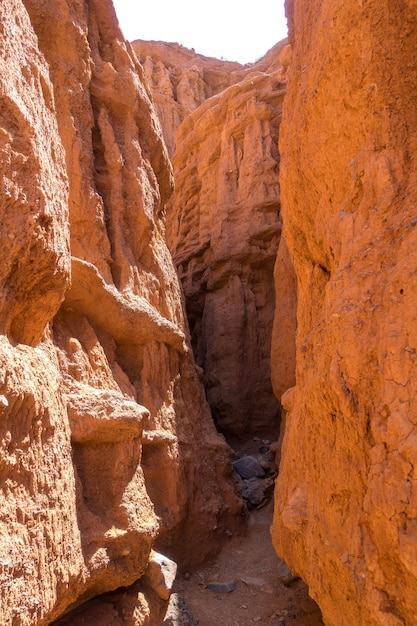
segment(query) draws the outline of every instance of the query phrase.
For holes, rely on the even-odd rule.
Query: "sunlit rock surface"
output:
[[[168,43],[157,41],[147,41],[137,40],[131,44],[144,69],[153,97],[155,105],[163,130],[164,136],[170,155],[174,154],[176,132],[182,121],[208,98],[222,91],[239,80],[243,68],[239,63],[224,61],[200,55],[189,49],[176,43]]]
[[[176,43],[136,40],[131,44],[144,69],[163,131],[165,141],[171,157],[175,150],[176,134],[179,126],[189,114],[211,97],[251,76],[261,73],[279,72],[280,78],[285,79],[289,61],[289,48],[282,54],[283,43],[277,44],[255,63],[242,65],[236,62],[232,62],[205,56]]]
[[[417,171],[416,167],[417,81],[416,47],[417,9],[415,2],[392,3],[324,0],[316,3],[287,1],[293,48],[293,56],[280,136],[282,209],[285,235],[298,278],[297,351],[296,387],[282,399],[288,411],[280,472],[276,487],[273,539],[278,552],[304,579],[323,612],[325,623],[331,626],[416,624],[417,609],[416,524],[417,503],[415,467],[417,463],[416,362]]]
[[[103,592],[134,583],[145,571],[152,546],[177,560],[194,563],[218,548],[226,530],[233,531],[241,507],[225,477],[232,471],[228,447],[215,431],[189,346],[178,281],[164,238],[163,210],[172,190],[172,173],[158,121],[138,62],[120,33],[110,0],[3,1],[0,6],[0,169],[1,261],[0,350],[0,474],[0,599],[2,624],[25,626],[48,624],[71,606]]]

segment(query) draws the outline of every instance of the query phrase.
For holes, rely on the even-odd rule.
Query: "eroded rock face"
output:
[[[163,211],[172,189],[172,174],[157,118],[142,79],[142,70],[119,32],[111,2],[94,0],[33,1],[5,0],[0,7],[0,82],[1,217],[0,394],[1,489],[0,494],[0,597],[2,623],[24,626],[50,623],[71,605],[138,580],[145,571],[152,547],[190,563],[215,550],[226,527],[231,526],[241,506],[225,479],[232,466],[228,448],[215,431],[187,339],[179,285],[164,238]],[[152,619],[142,594],[137,626]]]
[[[176,150],[173,157],[176,189],[167,211],[167,237],[183,286],[196,361],[203,369],[207,397],[218,428],[226,434],[237,435],[269,428],[278,429],[279,405],[272,391],[270,376],[270,347],[274,302],[273,269],[281,232],[278,179],[279,159],[277,148],[279,126],[289,55],[285,42],[278,45],[257,64],[242,66],[207,58],[170,44],[135,42],[135,48],[143,59],[153,94],[162,116],[163,131],[170,137],[176,132]],[[194,84],[186,91],[191,97],[185,102],[179,87]],[[175,129],[181,116],[185,120]]]
[[[273,270],[280,235],[277,140],[280,110],[285,89],[280,80],[270,75],[259,75],[230,88],[209,100],[184,121],[178,132],[173,164],[176,174],[176,192],[169,208],[167,225],[168,239],[184,290],[196,361],[204,371],[206,394],[219,430],[237,435],[278,424],[278,403],[273,394],[270,379],[270,339],[274,307]]]
[[[157,41],[147,41],[137,40],[132,43],[133,48],[142,64],[150,86],[158,115],[163,129],[164,136],[170,155],[174,154],[176,133],[179,126],[185,118],[208,98],[222,91],[239,80],[242,70],[241,63],[223,61],[203,56],[176,43],[168,43]]]
[[[297,385],[282,398],[289,411],[276,493],[273,537],[278,553],[304,578],[323,612],[326,625],[394,625],[415,623],[417,611],[416,507],[415,468],[417,462],[415,340],[417,286],[415,276],[417,242],[416,187],[416,156],[417,90],[416,40],[417,10],[414,2],[392,3],[323,0],[317,3],[287,1],[294,48],[289,85],[280,137],[282,198],[285,235],[298,277]]]
[[[289,64],[289,46],[284,51],[281,43],[276,44],[265,56],[255,63],[243,65],[236,62],[230,62],[201,55],[176,43],[136,40],[131,44],[144,69],[163,131],[165,141],[171,158],[175,150],[176,134],[179,126],[187,116],[209,98],[220,93],[229,87],[260,73],[279,73],[283,80]]]
[[[0,41],[1,120],[0,137],[1,160],[0,164],[1,190],[0,216],[1,222],[0,240],[3,259],[0,270],[1,291],[0,310],[0,330],[17,343],[36,344],[41,337],[46,323],[58,309],[69,281],[70,262],[67,195],[68,184],[64,160],[64,150],[58,133],[50,78],[47,65],[37,46],[36,36],[30,26],[29,18],[18,2],[5,2],[0,8],[0,19],[5,32]]]

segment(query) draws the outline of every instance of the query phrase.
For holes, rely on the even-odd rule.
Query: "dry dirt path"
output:
[[[245,537],[233,537],[213,562],[177,579],[175,591],[181,592],[198,626],[249,626],[253,624],[275,626],[323,626],[318,606],[309,598],[306,585],[299,579],[286,586],[278,578],[278,566],[280,562],[272,547],[269,531],[272,519],[272,501],[266,507],[250,513],[247,532]],[[236,588],[231,593],[217,593],[206,588],[206,584],[214,581],[223,583],[236,582]]]
[[[183,597],[198,626],[296,626],[323,626],[320,612],[316,604],[309,598],[307,588],[301,580],[297,579],[287,586],[282,582],[279,567],[283,562],[278,558],[272,546],[270,535],[274,503],[270,501],[265,507],[248,513],[247,531],[244,536],[234,536],[229,539],[216,559],[189,572],[178,575],[172,590]],[[120,626],[124,624],[136,623],[137,595],[133,588],[130,605],[125,592],[104,595],[89,602],[56,623],[65,626]],[[191,626],[188,611],[182,607],[174,611],[174,617],[163,623],[171,626]],[[256,455],[261,439],[256,439],[232,447],[241,453]],[[226,594],[207,589],[207,583],[235,583],[235,589]]]
[[[277,556],[273,548],[270,536],[270,529],[273,513],[273,504],[271,500],[265,507],[250,512],[245,536],[232,537],[214,561],[177,578],[174,590],[182,594],[198,626],[250,626],[255,624],[273,626],[323,626],[319,607],[309,598],[306,586],[299,578],[286,587],[280,579],[278,568],[282,562]],[[229,442],[235,450],[245,454],[256,454],[261,439],[255,438],[244,443]],[[228,583],[235,582],[235,589],[228,593],[215,592],[205,587],[210,582]],[[273,440],[273,436],[266,435],[269,440]]]

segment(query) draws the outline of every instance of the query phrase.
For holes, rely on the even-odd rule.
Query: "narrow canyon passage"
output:
[[[181,566],[195,547],[184,546],[184,552],[178,554],[179,571],[172,592],[185,600],[192,617],[179,605],[177,617],[163,623],[179,626],[246,626],[257,623],[272,626],[320,626],[321,614],[300,578],[294,578],[273,549],[270,533],[273,513],[273,492],[279,448],[281,408],[276,396],[294,382],[295,289],[291,266],[281,234],[278,137],[288,61],[288,45],[280,43],[253,68],[206,58],[173,44],[134,42],[133,46],[145,70],[172,159],[176,189],[166,208],[167,238],[182,286],[194,357],[216,427],[232,449],[235,468],[247,459],[256,459],[260,468],[246,474],[246,467],[229,477],[231,489],[243,499],[244,509],[235,513],[245,521],[238,531],[223,531],[218,556],[192,568]],[[58,624],[76,626],[89,621],[111,619],[119,625],[123,591],[92,601]],[[275,334],[282,368],[272,387],[270,355],[274,313],[277,300],[282,312]],[[274,268],[278,253],[279,294],[275,299]],[[158,503],[161,497],[151,491],[151,499]],[[155,484],[162,482],[154,466]],[[163,494],[162,505],[169,507],[167,496]],[[146,447],[143,466],[148,467]],[[156,455],[148,463],[159,464]]]
[[[417,626],[417,59],[416,55],[417,5],[416,0],[286,0],[290,39],[274,46],[261,60],[245,66],[200,56],[176,44],[126,42],[110,0],[0,0],[0,626],[201,626],[333,626]],[[302,578],[293,578],[276,554]],[[279,461],[278,474],[271,461],[271,450]]]
[[[174,593],[180,593],[185,600],[193,619],[188,622],[180,611],[177,625],[188,626],[248,626],[254,624],[269,626],[323,626],[319,606],[309,597],[307,587],[300,578],[292,576],[286,565],[277,555],[272,545],[270,533],[273,513],[273,500],[269,499],[268,503],[256,509],[252,509],[247,512],[247,525],[244,535],[230,537],[226,540],[222,549],[215,559],[189,571],[179,573],[173,589]],[[246,455],[257,456],[260,448],[264,449],[270,441],[263,437],[251,437],[246,441],[236,442],[235,451],[239,457]]]
[[[294,382],[294,362],[296,289],[292,267],[281,232],[278,137],[289,59],[289,47],[286,41],[279,43],[259,62],[248,67],[204,57],[175,44],[135,41],[133,46],[145,70],[173,163],[175,190],[167,207],[167,239],[182,285],[193,350],[215,425],[234,452],[234,488],[246,505],[246,535],[230,535],[216,561],[186,573],[182,570],[177,584],[200,624],[209,626],[221,623],[232,626],[255,622],[270,624],[320,624],[320,613],[300,579],[294,580],[287,588],[279,578],[279,566],[284,569],[283,579],[290,574],[273,549],[269,529],[272,523],[272,496],[280,453],[281,406],[277,399]],[[273,330],[280,364],[271,381],[271,342]],[[246,467],[248,459],[259,464],[260,470]],[[207,584],[219,585],[220,592],[205,588]],[[279,312],[273,329],[274,312],[278,306]],[[275,281],[280,288],[275,298]]]
[[[248,626],[257,624],[267,626],[323,626],[319,606],[309,597],[307,587],[299,577],[293,576],[287,566],[276,554],[271,541],[270,530],[273,513],[273,501],[270,497],[267,502],[256,508],[249,508],[245,514],[245,529],[243,533],[225,536],[222,549],[215,557],[198,566],[179,570],[172,589],[169,615],[155,621],[155,625],[176,626]],[[54,626],[120,626],[134,622],[134,603],[129,610],[129,590],[122,590],[96,598],[80,607],[64,618],[56,622]],[[259,449],[265,450],[272,441],[264,436],[235,440],[235,454],[237,458],[259,457]]]

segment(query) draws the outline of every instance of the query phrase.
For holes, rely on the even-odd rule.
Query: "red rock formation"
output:
[[[142,64],[149,83],[168,149],[171,157],[175,149],[175,139],[178,128],[184,119],[207,99],[238,83],[252,74],[256,75],[262,72],[278,71],[277,56],[280,55],[281,71],[284,75],[288,64],[287,54],[280,54],[282,45],[278,44],[273,48],[257,63],[244,65],[203,56],[175,43],[136,40],[132,44],[133,48]]]
[[[297,385],[285,394],[283,402],[289,408],[280,473],[276,487],[276,510],[272,535],[278,552],[304,578],[323,612],[325,623],[334,626],[353,624],[380,626],[417,623],[416,508],[415,468],[417,464],[415,338],[417,289],[415,277],[417,241],[416,184],[417,65],[415,53],[417,18],[415,2],[400,3],[322,0],[315,3],[287,1],[294,50],[280,139],[283,212],[286,238],[298,277]]]
[[[288,59],[288,47],[280,43],[257,64],[244,66],[207,58],[173,44],[135,42],[134,47],[143,62],[161,118],[163,130],[172,146],[176,135],[176,150],[173,157],[176,190],[167,211],[167,236],[183,286],[196,359],[203,369],[207,397],[218,426],[225,433],[238,435],[268,428],[278,429],[279,404],[273,394],[270,379],[270,341],[274,306],[273,269],[280,236],[277,139]],[[180,118],[184,120],[177,130]]]
[[[229,450],[214,429],[187,340],[179,286],[164,238],[163,211],[172,189],[172,174],[157,118],[142,79],[142,69],[118,30],[111,2],[94,0],[4,0],[0,6],[0,54],[1,246],[0,431],[1,453],[0,531],[0,599],[2,623],[25,626],[49,623],[74,603],[136,581],[144,573],[152,544],[187,562],[199,560],[215,549],[240,505],[224,477],[231,471]]]
[[[136,40],[131,44],[144,68],[153,96],[156,108],[163,130],[164,136],[170,155],[174,154],[176,133],[179,126],[185,118],[208,98],[218,93],[237,81],[235,76],[242,71],[242,67],[239,63],[223,61],[206,57],[175,43]]]
[[[274,271],[275,303],[271,342],[271,377],[273,389],[277,398],[281,400],[282,394],[295,384],[295,346],[296,324],[297,292],[297,282],[291,257],[289,253],[285,237],[281,235]]]

